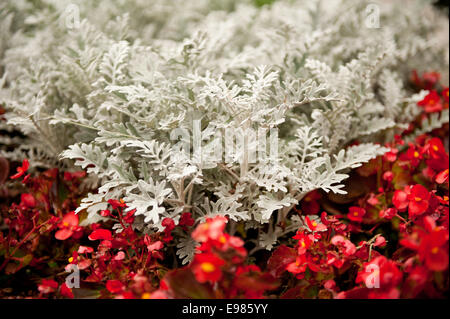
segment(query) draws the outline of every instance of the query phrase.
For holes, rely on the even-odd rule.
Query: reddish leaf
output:
[[[258,274],[254,273],[252,274],[248,273],[244,273],[236,278],[234,283],[236,288],[245,290],[249,290],[259,292],[263,292],[267,290],[272,290],[277,288],[279,284],[273,276],[269,274]]]
[[[273,253],[269,260],[268,259],[267,269],[274,277],[279,278],[284,272],[287,265],[296,261],[297,254],[296,249],[282,245],[276,249]]]
[[[181,268],[167,273],[164,279],[174,294],[175,298],[188,299],[209,299],[214,298],[214,294],[209,284],[201,284],[197,282],[193,273],[189,268]]]

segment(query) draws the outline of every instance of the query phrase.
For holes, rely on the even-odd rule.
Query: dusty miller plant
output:
[[[346,0],[308,1],[276,1],[272,5],[258,8],[250,1],[176,0],[70,1],[23,1],[7,1],[0,5],[0,102],[7,108],[8,130],[15,126],[24,136],[2,141],[6,145],[17,145],[14,149],[2,147],[2,155],[16,160],[27,156],[35,166],[52,166],[59,159],[59,165],[81,167],[99,182],[99,189],[85,198],[77,211],[88,211],[87,223],[102,220],[97,211],[106,208],[108,198],[123,198],[139,217],[134,226],[146,232],[162,230],[161,220],[167,216],[177,221],[182,212],[190,211],[198,222],[217,215],[228,215],[232,230],[242,221],[246,229],[255,228],[259,233],[254,249],[271,249],[280,237],[302,226],[302,220],[290,210],[309,192],[318,188],[328,192],[345,193],[342,182],[351,168],[357,167],[386,151],[381,145],[409,123],[419,112],[416,103],[427,93],[412,94],[405,83],[412,68],[444,70],[448,68],[448,22],[433,9],[428,1],[379,1],[379,29],[368,24],[367,2]],[[259,158],[256,162],[212,160],[206,156],[188,156],[175,147],[179,141],[170,136],[175,129],[193,134],[195,123],[199,123],[203,143],[207,143],[214,133],[242,129],[277,129],[278,160]],[[195,244],[188,235],[180,233],[176,240],[179,255],[185,264],[193,255]],[[449,119],[446,112],[423,124],[422,131],[438,127]],[[258,146],[254,143],[248,143],[242,158]],[[356,140],[360,142],[357,146],[348,146]],[[283,220],[288,227],[277,226]]]

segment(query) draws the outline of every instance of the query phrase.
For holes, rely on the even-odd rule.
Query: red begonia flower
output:
[[[446,153],[445,148],[440,138],[431,138],[427,143],[425,147],[426,152],[427,151],[431,158],[436,159],[441,159],[446,156]]]
[[[34,208],[36,205],[36,201],[32,194],[24,193],[22,194],[21,195],[21,204],[23,207],[30,208]]]
[[[405,210],[408,206],[409,202],[408,197],[408,193],[403,190],[396,190],[394,193],[392,200],[392,202],[397,209],[401,211]]]
[[[447,103],[447,107],[448,107],[449,97],[449,89],[447,86],[441,93],[444,99]]]
[[[430,196],[431,196],[427,189],[423,186],[419,184],[412,186],[410,194],[408,195],[409,205],[409,213],[410,217],[414,217],[418,215],[422,214],[428,209]]]
[[[327,228],[324,224],[320,223],[318,223],[314,220],[312,220],[307,216],[306,215],[305,220],[307,225],[310,230],[314,232],[317,231],[325,231]]]
[[[172,231],[175,227],[175,222],[170,218],[164,218],[161,223],[164,228],[165,226],[165,231],[168,232]]]
[[[205,242],[209,239],[217,240],[223,233],[227,222],[227,218],[220,216],[216,216],[214,219],[208,218],[205,223],[198,225],[196,229],[192,233],[192,238],[199,242]]]
[[[296,274],[301,274],[305,272],[307,267],[306,259],[305,255],[299,255],[296,259],[296,261],[291,263],[286,266],[286,270],[291,273]]]
[[[430,92],[423,100],[418,102],[418,105],[424,108],[427,113],[437,112],[442,110],[443,106],[441,102],[441,99],[439,95],[435,90],[431,90]]]
[[[13,175],[9,178],[14,179],[15,179],[19,178],[24,175],[29,168],[29,163],[28,159],[24,159],[21,166],[17,168],[17,173]]]
[[[424,236],[421,241],[418,249],[419,257],[425,264],[430,270],[437,271],[442,271],[448,268],[449,261],[448,248],[447,242],[448,244],[449,235],[448,230],[441,227],[436,227],[434,222],[430,216],[426,216],[424,220],[425,224],[428,229],[429,233]]]
[[[391,148],[390,151],[386,152],[383,156],[384,159],[389,162],[395,162],[397,159],[398,149],[396,148]]]
[[[301,255],[305,253],[306,253],[307,249],[310,247],[311,241],[308,235],[305,234],[304,231],[298,231],[294,237],[292,238],[298,240],[298,254]]]
[[[73,211],[66,214],[61,221],[58,226],[60,229],[55,234],[55,238],[59,240],[65,240],[69,238],[73,235],[74,231],[78,230],[79,219],[78,215],[74,212]]]
[[[192,215],[190,212],[186,212],[181,215],[178,225],[184,227],[189,227],[194,225],[195,221],[192,217]]]
[[[164,245],[163,244],[161,241],[157,241],[148,245],[147,246],[148,251],[151,252],[153,251],[162,249]]]
[[[375,241],[373,245],[373,246],[378,247],[382,247],[386,246],[386,239],[382,236],[378,236]]]
[[[123,199],[118,200],[114,199],[111,199],[107,201],[112,207],[115,211],[116,210],[119,208],[126,208],[127,206]]]
[[[124,289],[125,287],[123,283],[121,281],[117,280],[108,280],[106,283],[106,287],[109,292],[113,294],[121,293]]]
[[[102,229],[98,228],[91,233],[88,238],[93,241],[94,240],[112,240],[112,235],[110,231],[105,229]]]
[[[80,245],[77,252],[80,254],[89,253],[91,253],[95,250],[91,247],[89,247]]]
[[[67,286],[66,283],[63,283],[60,288],[60,292],[61,296],[72,299],[74,298],[74,293],[73,295],[72,289]]]
[[[58,283],[56,281],[49,279],[43,279],[41,283],[38,287],[38,289],[41,293],[46,294],[50,293],[55,292],[58,287]]]
[[[221,266],[225,264],[224,260],[211,253],[204,253],[195,255],[193,263],[193,272],[197,281],[201,283],[205,283],[207,281],[214,283],[221,279],[222,273]]]
[[[356,279],[356,283],[363,283],[366,285],[370,285],[370,288],[379,288],[377,289],[373,289],[376,293],[389,291],[396,288],[402,280],[402,272],[398,268],[394,261],[390,260],[383,256],[379,256],[374,258],[369,262],[365,263],[363,268],[358,274]],[[378,282],[379,286],[375,287]]]
[[[449,169],[447,168],[436,175],[435,179],[436,183],[441,184],[445,183],[449,181]]]
[[[356,248],[355,246],[352,242],[340,235],[336,235],[331,239],[331,243],[341,249],[345,256],[350,256],[356,253]]]
[[[352,221],[360,223],[363,221],[363,218],[366,213],[365,209],[360,207],[359,207],[354,206],[349,208],[349,212],[347,215],[348,218]]]

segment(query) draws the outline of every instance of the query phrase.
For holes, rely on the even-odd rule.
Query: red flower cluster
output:
[[[211,298],[262,298],[267,290],[271,290],[277,288],[277,283],[271,275],[262,272],[260,268],[255,265],[244,265],[247,255],[242,239],[228,234],[224,232],[228,220],[224,217],[218,216],[212,219],[208,219],[197,227],[192,233],[192,238],[199,242],[198,252],[195,256],[191,264],[184,268],[170,272],[164,277],[168,290],[168,296],[176,298],[196,297]],[[201,297],[195,294],[202,293]],[[184,289],[179,289],[180,284]]]
[[[76,239],[81,237],[82,233],[82,229],[79,225],[79,217],[72,211],[65,215],[62,220],[58,225],[59,230],[55,233],[55,238],[59,240],[65,240],[71,237],[72,236]]]
[[[449,156],[439,135],[448,135],[448,127],[436,132],[431,135],[421,135],[413,142],[405,143],[403,138],[412,131],[407,129],[402,135],[396,135],[393,142],[386,145],[390,151],[356,170],[362,181],[371,191],[356,199],[340,199],[341,208],[331,207],[332,217],[323,212],[319,221],[306,207],[319,207],[330,208],[330,201],[322,199],[323,195],[313,195],[317,202],[307,206],[303,203],[297,213],[304,215],[305,226],[301,228],[293,238],[298,241],[294,249],[284,244],[275,250],[268,262],[268,269],[276,278],[284,279],[286,290],[282,293],[281,298],[306,298],[310,297],[329,298],[396,298],[439,297],[448,289],[449,210],[448,188]],[[448,89],[444,89],[436,102],[440,109],[448,107]],[[430,90],[438,83],[431,75],[421,85],[431,85]],[[436,96],[433,92],[422,104],[431,110],[431,99]],[[294,275],[297,281],[293,281],[284,275],[286,271]],[[348,204],[344,214],[337,213],[338,209],[342,211],[342,203]],[[355,286],[348,288],[348,278],[353,278]],[[350,238],[358,238],[358,244],[352,242]],[[391,253],[389,257],[385,256],[388,249]]]
[[[444,108],[448,108],[448,88],[446,88],[440,95],[436,90],[431,90],[430,92],[422,101],[418,102],[418,105],[424,108],[425,112],[430,113],[442,111]]]
[[[83,234],[83,229],[78,226],[78,217],[72,210],[76,208],[80,197],[84,195],[79,189],[81,175],[76,174],[71,180],[66,180],[56,168],[44,172],[35,178],[28,175],[22,180],[24,191],[20,196],[20,203],[11,203],[8,209],[0,208],[0,220],[4,222],[3,226],[7,229],[7,237],[0,233],[0,271],[8,275],[19,274],[25,267],[29,272],[32,268],[35,273],[43,272],[43,277],[47,277],[45,270],[49,263],[56,269],[60,267],[57,261],[64,259],[68,252],[65,247],[58,247],[58,245],[48,244],[55,237],[60,240],[73,239],[79,239]],[[41,297],[54,293],[62,297],[71,297],[71,290],[64,284],[60,286],[53,279],[43,279],[38,288]],[[16,179],[24,176],[29,168],[29,160],[24,160],[11,179]],[[12,276],[18,280],[22,280],[20,276]],[[49,258],[48,254],[53,255],[53,260]],[[69,211],[65,216],[63,211]]]

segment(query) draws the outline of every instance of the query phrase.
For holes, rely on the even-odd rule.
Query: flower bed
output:
[[[51,169],[34,176],[27,174],[29,163],[26,158],[9,179],[21,181],[20,192],[8,199],[10,206],[3,204],[1,208],[2,230],[0,238],[2,297],[64,298],[285,298],[440,298],[448,294],[449,234],[449,159],[443,143],[448,134],[448,125],[430,134],[419,135],[413,142],[405,143],[404,139],[411,127],[386,145],[391,150],[354,171],[347,185],[348,195],[334,196],[316,191],[311,192],[294,209],[306,224],[292,236],[285,236],[272,253],[249,255],[245,242],[251,236],[236,230],[232,236],[226,230],[228,218],[217,216],[197,225],[189,212],[184,212],[178,222],[166,217],[162,222],[163,231],[152,234],[143,234],[132,228],[135,210],[125,211],[127,204],[122,200],[108,200],[108,207],[99,213],[110,221],[80,227],[84,215],[73,212],[84,192],[79,188],[86,175],[83,171],[67,172]],[[190,233],[199,246],[192,262],[186,266],[177,265],[172,236],[179,230]],[[435,104],[448,109],[448,87],[439,92],[433,90],[417,105],[424,108],[424,117],[435,110]],[[69,288],[66,280],[74,265],[81,273],[81,287]],[[120,232],[111,228],[115,221],[122,226]],[[320,219],[310,219],[318,215]]]

